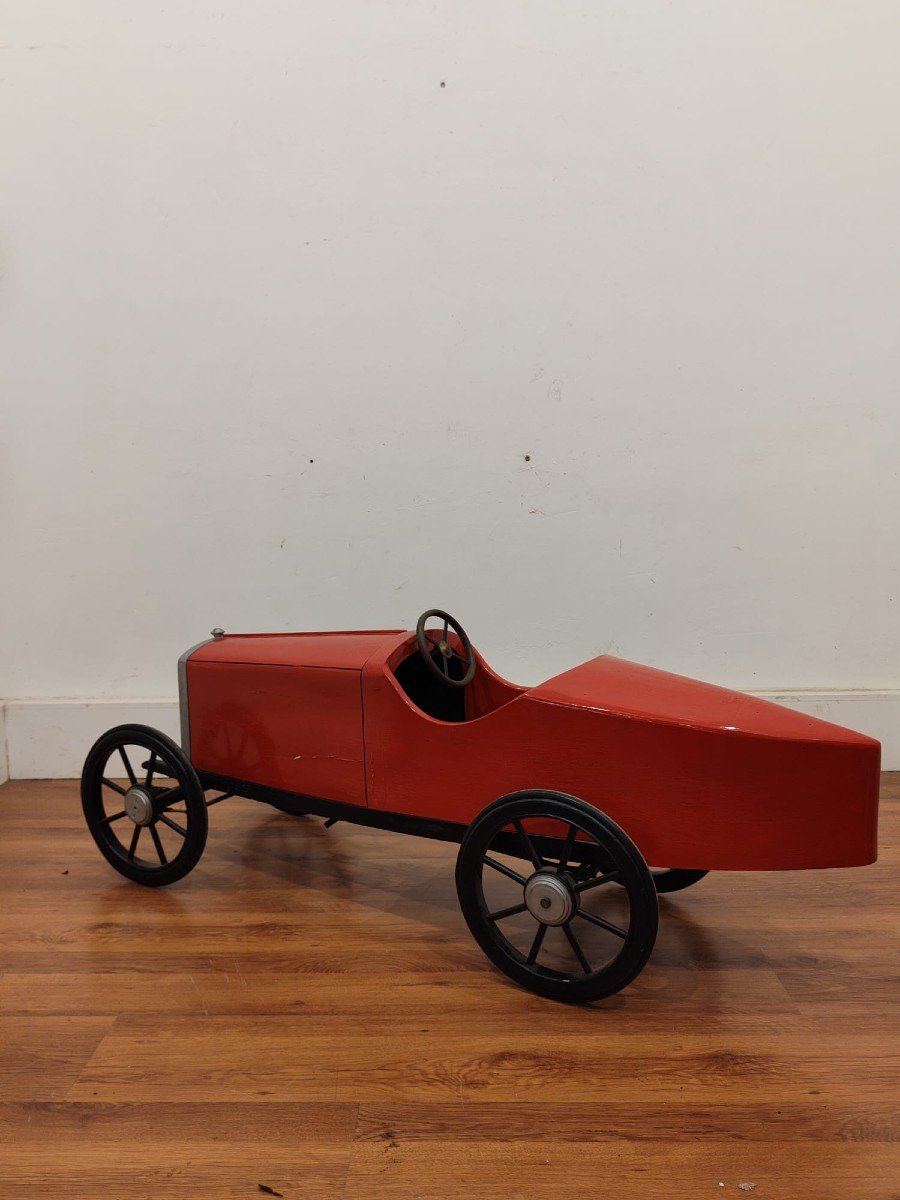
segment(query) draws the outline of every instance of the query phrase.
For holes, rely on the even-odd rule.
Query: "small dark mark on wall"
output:
[[[527,453],[524,456],[524,461],[527,463],[531,461],[531,455]]]
[[[442,88],[442,89],[446,87],[446,81],[441,80],[440,84],[440,88]]]

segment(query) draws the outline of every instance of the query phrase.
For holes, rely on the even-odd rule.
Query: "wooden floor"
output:
[[[845,872],[711,875],[691,890],[663,901],[659,939],[651,964],[627,992],[587,1010],[560,1007],[515,988],[489,965],[468,934],[454,898],[452,846],[278,813],[243,800],[213,808],[208,849],[192,876],[168,890],[145,889],[122,880],[101,858],[82,823],[76,785],[68,781],[10,783],[0,789],[0,1196],[188,1200],[260,1197],[262,1185],[288,1197],[408,1198],[697,1197],[753,1194],[761,1200],[900,1197],[900,989],[898,983],[900,776],[885,777],[879,865]]]

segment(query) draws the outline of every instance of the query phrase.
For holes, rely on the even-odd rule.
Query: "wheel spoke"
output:
[[[139,824],[135,826],[131,841],[128,849],[127,856],[130,861],[133,861],[137,847],[138,842],[142,828]]]
[[[627,936],[627,931],[591,913],[579,909],[576,914],[578,916],[592,924],[607,931],[624,940]]]
[[[514,820],[512,823],[521,840],[526,852],[526,857],[529,858],[537,870],[541,870],[544,865],[541,859],[538,855],[530,838],[523,826],[521,820]]]
[[[154,770],[154,775],[161,777],[172,778],[172,772],[167,768],[162,760],[156,754],[156,764]],[[150,760],[148,759],[142,763],[142,769],[146,770],[149,769]]]
[[[509,907],[489,914],[491,919],[497,921],[526,911],[527,905],[523,902]]]
[[[485,865],[487,865],[524,887],[526,881],[525,878],[503,864],[489,857],[485,857],[483,861]]]
[[[548,926],[542,923],[539,923],[537,931],[526,961],[528,965],[534,965],[543,942]]]
[[[103,776],[102,780],[102,784],[108,787],[123,796],[126,794],[126,790],[113,781]]]
[[[446,644],[448,635],[448,622],[446,619],[443,624],[443,629],[442,640]]]
[[[429,636],[426,630],[423,635],[425,639],[435,650],[439,650],[439,643]]]
[[[149,789],[152,783],[152,779],[156,768],[157,758],[156,752],[154,750],[151,754],[147,768],[147,772],[144,786]]]
[[[586,959],[577,940],[570,927],[570,923],[566,923],[562,927],[566,937],[581,966],[583,971],[586,975],[590,975],[592,972],[590,965]]]
[[[572,850],[577,833],[576,827],[570,824],[568,833],[565,840],[557,868],[557,873],[562,874],[565,872]]]
[[[164,849],[155,825],[150,825],[150,832],[161,864],[166,866],[168,861],[165,854]]]
[[[155,799],[157,811],[160,812],[166,811],[170,808],[172,804],[177,803],[182,799],[182,789],[180,785],[156,794]],[[165,801],[161,806],[160,801]]]
[[[132,787],[137,786],[137,780],[134,772],[126,753],[124,746],[118,746],[119,753]]]
[[[447,657],[441,652],[441,665],[442,671],[445,676],[449,678],[449,661]]]
[[[166,826],[170,828],[181,836],[186,838],[186,830],[167,817],[163,811],[158,814],[158,820],[162,821]]]
[[[620,873],[617,871],[611,871],[594,878],[582,881],[575,885],[575,892],[581,893],[603,885],[609,882],[620,880]]]
[[[103,819],[100,823],[103,826],[107,826],[127,815],[124,809],[121,811]]]

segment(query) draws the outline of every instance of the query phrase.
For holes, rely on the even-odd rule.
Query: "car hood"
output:
[[[185,653],[192,663],[225,663],[249,665],[299,667],[325,667],[360,670],[372,654],[381,649],[394,646],[410,635],[404,630],[375,630],[371,631],[340,631],[316,633],[253,634],[219,635]]]
[[[872,738],[756,697],[609,656],[604,654],[548,680],[527,693],[531,698],[546,703],[587,709],[616,716],[704,730],[792,740],[870,744],[877,745]]]

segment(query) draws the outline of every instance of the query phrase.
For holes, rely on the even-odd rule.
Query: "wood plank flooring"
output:
[[[291,1198],[510,1200],[541,1195],[693,1198],[752,1195],[760,1200],[898,1200],[900,1185],[900,775],[884,776],[880,863],[848,871],[713,875],[661,904],[660,934],[651,964],[628,990],[589,1009],[569,1009],[532,997],[495,972],[473,942],[456,907],[452,846],[279,813],[239,799],[213,808],[207,853],[192,874],[168,890],[143,889],[120,878],[102,859],[83,825],[76,782],[17,781],[0,787],[0,1198],[252,1200],[263,1185]]]

